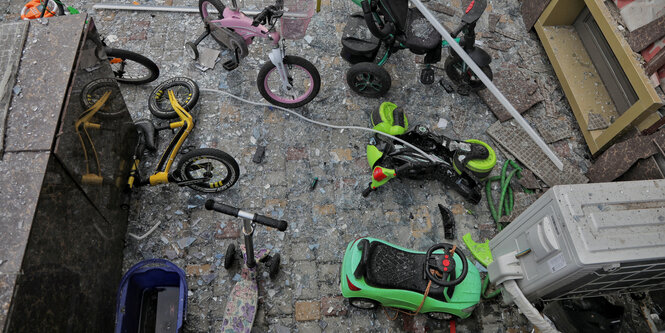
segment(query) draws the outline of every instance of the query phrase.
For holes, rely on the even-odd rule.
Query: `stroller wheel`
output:
[[[362,96],[372,98],[377,98],[386,94],[390,88],[391,84],[391,80],[390,76],[386,70],[376,64],[368,62],[361,62],[353,65],[347,72],[346,79],[349,86],[354,92]]]
[[[445,62],[444,65],[446,73],[453,82],[458,85],[468,85],[468,89],[471,91],[476,91],[484,89],[485,87],[481,80],[475,75],[471,69],[463,65],[463,61],[452,57],[448,57]],[[488,77],[491,81],[493,78],[493,74],[489,65],[481,66],[481,69]],[[462,69],[466,67],[466,71]]]

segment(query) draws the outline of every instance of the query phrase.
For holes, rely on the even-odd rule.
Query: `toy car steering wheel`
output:
[[[453,245],[446,243],[438,243],[429,248],[426,255],[425,268],[425,272],[431,281],[441,286],[448,287],[454,286],[462,282],[466,277],[468,270],[468,261],[460,248],[456,248],[454,253],[460,257],[462,264],[462,273],[455,279],[447,282],[447,279],[450,274],[455,271],[455,264],[454,255],[450,253],[453,248]],[[433,252],[440,249],[444,249],[444,253],[434,254]],[[432,269],[442,274],[440,277],[431,272]],[[442,257],[444,258],[442,260],[438,259]],[[438,258],[434,256],[440,256]]]

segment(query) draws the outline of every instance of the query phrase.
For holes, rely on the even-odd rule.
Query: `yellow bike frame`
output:
[[[182,128],[172,139],[167,148],[162,155],[155,171],[149,178],[148,184],[152,185],[165,184],[170,181],[169,172],[175,158],[184,142],[193,128],[193,117],[178,103],[173,92],[169,89],[168,94],[171,105],[180,119],[169,124],[170,129]],[[133,188],[140,160],[136,158],[132,167],[128,181],[129,189]]]

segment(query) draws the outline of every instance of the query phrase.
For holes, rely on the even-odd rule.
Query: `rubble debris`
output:
[[[534,190],[535,189],[541,189],[540,183],[531,170],[527,169],[523,169],[521,173],[522,177],[522,178],[518,179],[518,183],[525,188]]]
[[[631,47],[633,51],[638,52],[648,47],[648,46],[664,36],[665,36],[665,15],[644,26],[634,30],[628,36],[628,42]]]
[[[606,129],[610,124],[608,120],[601,114],[590,112],[588,115],[588,121],[587,128],[589,131]]]
[[[455,8],[437,2],[433,2],[428,4],[427,7],[431,10],[436,12],[445,14],[449,16],[455,16],[456,12]]]
[[[258,145],[256,150],[253,156],[252,161],[257,164],[259,164],[262,162],[265,155],[265,151],[266,147],[262,145]]]
[[[197,238],[191,237],[184,237],[186,238],[182,238],[177,241],[178,246],[182,249],[184,249],[190,246],[196,239]]]
[[[665,131],[661,131],[648,136],[640,136],[621,142],[615,144],[609,148],[599,156],[586,174],[590,181],[596,183],[613,181],[623,174],[634,164],[639,160],[647,158],[656,154],[660,153],[659,146],[665,148]]]
[[[514,43],[505,41],[501,42],[495,41],[496,40],[492,40],[488,42],[487,46],[490,48],[501,51],[506,51],[510,49],[514,46]]]
[[[535,80],[528,78],[515,68],[495,72],[493,81],[498,88],[519,113],[523,113],[537,103],[544,99]],[[490,91],[486,90],[482,90],[478,92],[480,97],[501,122],[511,119],[512,117],[508,111],[500,104]]]
[[[665,178],[657,162],[654,155],[645,159],[638,160],[634,165],[629,168],[626,172],[617,179],[617,181],[631,181],[644,180],[661,179]]]
[[[550,2],[550,0],[532,0],[528,1],[521,1],[521,12],[524,25],[527,31],[531,30],[542,13],[547,6]]]
[[[495,32],[496,30],[496,26],[500,20],[502,15],[494,13],[490,13],[488,17],[488,30],[491,32]]]
[[[220,54],[220,50],[213,49],[208,47],[198,46],[199,56],[198,60],[198,64],[202,67],[204,71],[208,69],[213,69],[215,65]]]
[[[573,137],[573,133],[571,128],[564,120],[555,118],[544,117],[536,125],[543,139],[547,144],[552,143],[572,137]]]
[[[487,134],[495,140],[518,159],[521,163],[535,174],[549,186],[564,184],[581,184],[589,181],[580,171],[566,160],[562,160],[564,166],[563,171],[559,170],[525,132],[511,120],[503,125],[500,121],[496,122],[487,129]]]

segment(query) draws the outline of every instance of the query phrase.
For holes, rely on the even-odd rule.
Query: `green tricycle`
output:
[[[462,319],[469,317],[479,302],[481,294],[481,280],[477,268],[467,259],[462,251],[454,245],[446,243],[435,244],[425,252],[410,250],[372,237],[362,237],[349,243],[342,262],[340,284],[342,294],[352,306],[363,309],[374,309],[380,305],[425,314],[429,317],[438,320],[449,320],[455,317]]]

